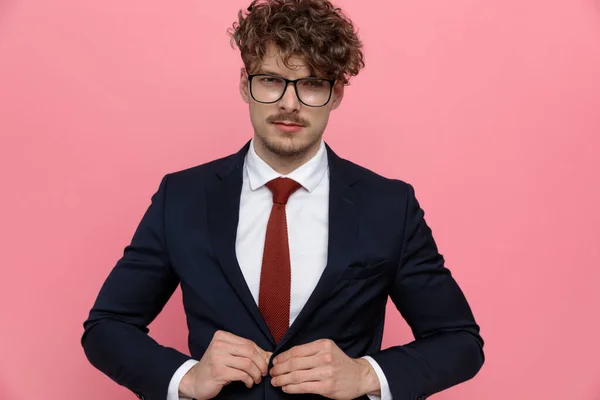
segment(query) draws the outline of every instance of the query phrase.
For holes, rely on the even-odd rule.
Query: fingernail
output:
[[[276,365],[278,361],[276,357],[274,360],[273,358],[273,365]]]

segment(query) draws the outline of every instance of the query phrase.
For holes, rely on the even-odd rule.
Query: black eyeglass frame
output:
[[[281,100],[285,94],[291,82],[294,86],[296,96],[301,103],[309,107],[317,108],[326,106],[330,101],[332,96],[333,90],[336,80],[323,78],[308,77],[292,80],[277,75],[269,74],[247,74],[250,87],[250,93],[253,99],[258,102],[264,104],[272,104],[277,102]],[[330,90],[329,95],[327,100],[324,104],[317,106],[308,104],[303,101],[300,97],[298,93],[297,84],[298,81],[304,81],[306,80],[325,81],[330,83]],[[252,84],[253,78],[262,76],[271,77],[285,81],[285,88],[283,92],[280,97],[276,100],[268,102],[260,101],[255,98],[252,89]]]

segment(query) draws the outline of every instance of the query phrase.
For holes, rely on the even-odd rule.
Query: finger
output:
[[[232,334],[234,333],[223,331],[217,331],[213,337],[213,341],[223,341],[235,344],[246,346],[253,347],[259,355],[261,357],[265,360],[264,365],[265,363],[264,372],[261,366],[259,366],[264,375],[265,373],[266,375],[269,362],[273,353],[268,352],[262,349],[255,343],[251,340]]]
[[[254,380],[250,375],[243,371],[235,368],[227,368],[225,371],[225,375],[221,378],[228,383],[235,381],[240,381],[245,384],[247,388],[251,388],[254,384]]]
[[[250,342],[254,343],[248,339],[241,337],[226,331],[225,331],[220,330],[215,332],[213,339],[222,340],[224,340],[233,343],[242,344]]]
[[[274,366],[270,371],[271,376],[275,377],[276,376],[281,375],[295,371],[311,369],[316,367],[323,366],[328,364],[327,360],[332,357],[330,354],[318,354],[308,357],[304,357],[292,358],[284,362],[281,362]]]
[[[331,379],[333,376],[333,370],[329,367],[321,367],[307,370],[298,370],[272,378],[271,381],[272,385],[281,387],[289,385],[307,382],[313,382]]]
[[[318,382],[306,382],[298,384],[293,384],[285,386],[281,388],[285,393],[294,394],[306,394],[308,393],[321,395],[327,397],[333,393],[332,386],[332,382],[320,381]]]
[[[262,373],[252,360],[248,358],[244,357],[239,357],[231,355],[224,357],[223,361],[226,366],[232,368],[243,371],[247,374],[252,377],[253,382],[258,384],[262,378]]]
[[[247,359],[255,365],[261,376],[265,376],[268,370],[268,362],[258,350],[256,346],[251,343],[247,343],[239,344],[218,340],[212,343],[214,351],[221,355],[228,356],[234,356]]]
[[[273,361],[274,365],[284,362],[292,358],[301,357],[305,357],[314,355],[318,353],[319,351],[324,350],[332,346],[332,341],[328,339],[321,339],[316,341],[306,344],[294,347],[278,355]]]

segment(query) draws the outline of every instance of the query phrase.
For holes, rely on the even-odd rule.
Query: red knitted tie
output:
[[[289,196],[302,186],[290,178],[277,178],[265,184],[273,194],[273,204],[267,227],[261,273],[259,293],[259,309],[277,344],[281,339],[289,327],[290,311],[291,268],[285,209]]]

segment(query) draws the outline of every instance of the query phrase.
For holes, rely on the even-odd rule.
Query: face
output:
[[[303,159],[312,157],[317,151],[331,112],[339,106],[343,96],[344,86],[336,81],[330,101],[323,107],[311,107],[301,103],[296,94],[293,83],[288,85],[284,95],[279,101],[269,104],[259,103],[252,98],[247,75],[242,71],[240,81],[240,92],[245,102],[249,104],[250,116],[254,131],[256,150],[269,153],[268,155],[283,158]],[[292,57],[289,63],[292,69],[285,66],[275,46],[270,45],[261,64],[251,73],[256,74],[266,73],[294,80],[311,76],[310,70],[300,57]]]

